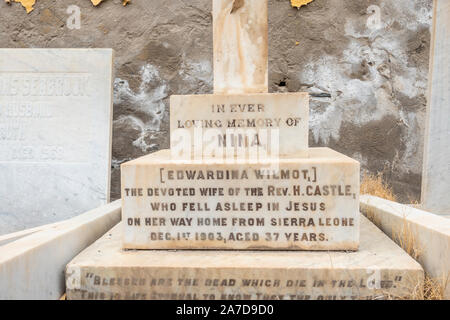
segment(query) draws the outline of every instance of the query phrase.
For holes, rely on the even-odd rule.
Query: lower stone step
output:
[[[361,240],[359,252],[302,252],[280,251],[212,251],[124,250],[121,247],[122,224],[118,225],[69,263],[66,270],[67,299],[142,299],[146,300],[163,299],[207,300],[212,299],[238,300],[245,299],[259,300],[282,299],[298,300],[303,299],[376,299],[406,297],[412,299],[413,291],[422,289],[423,273],[421,266],[369,221],[361,216]]]

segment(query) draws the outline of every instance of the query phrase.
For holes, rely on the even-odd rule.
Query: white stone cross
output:
[[[268,0],[213,0],[213,27],[214,49],[214,94],[268,93]]]

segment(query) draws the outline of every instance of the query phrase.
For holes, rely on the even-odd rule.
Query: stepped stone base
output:
[[[357,250],[359,241],[359,190],[360,166],[358,162],[329,148],[310,148],[308,157],[303,158],[294,156],[287,158],[269,159],[264,163],[253,163],[245,159],[234,159],[229,163],[214,163],[214,159],[207,159],[201,162],[181,161],[173,159],[169,150],[163,150],[128,162],[121,165],[122,183],[122,193],[123,247],[128,249],[196,249],[263,250]]]
[[[303,252],[281,251],[275,252],[263,251],[169,251],[165,250],[151,251],[125,250],[121,249],[121,240],[122,224],[118,225],[69,263],[66,272],[67,299],[142,299],[146,300],[161,299],[226,299],[231,300],[252,299],[379,299],[388,297],[409,296],[415,287],[422,284],[423,272],[422,267],[363,216],[361,218],[361,243],[359,252]]]

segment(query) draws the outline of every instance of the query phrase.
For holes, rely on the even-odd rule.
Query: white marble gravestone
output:
[[[161,151],[121,165],[122,191],[123,247],[127,249],[194,249],[265,250],[357,250],[359,242],[359,163],[330,149],[308,148],[308,130],[309,102],[307,93],[267,93],[267,39],[268,35],[267,0],[251,0],[241,1],[213,0],[214,42],[214,94],[173,96],[170,101],[171,135],[171,151]]]
[[[111,138],[112,100],[112,67],[113,51],[109,49],[0,49],[0,198],[2,204],[0,208],[0,234],[66,219],[109,202]]]
[[[423,268],[359,213],[359,162],[327,148],[308,148],[308,94],[267,94],[267,0],[213,0],[215,89],[213,95],[171,96],[171,150],[164,150],[121,164],[122,200],[122,222],[68,264],[66,271],[67,299],[186,299],[226,299],[230,300],[253,299],[356,299],[409,298],[413,289],[423,289]],[[246,142],[262,140],[240,139],[244,133],[234,132],[232,148],[238,144],[245,152],[217,156],[229,141],[224,132],[236,127],[257,129],[267,127],[278,131],[279,154],[257,158],[245,157],[255,146]],[[189,138],[180,143],[188,148],[187,157],[179,157],[177,148],[182,137],[178,130],[183,130]],[[202,138],[199,130],[215,130],[205,139],[190,140],[192,135]],[[281,119],[297,118],[296,127],[284,125]],[[203,149],[216,146],[214,157]],[[129,250],[125,249],[160,249],[156,250]],[[196,249],[221,249],[201,251]]]

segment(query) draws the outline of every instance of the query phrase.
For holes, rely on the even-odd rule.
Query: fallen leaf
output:
[[[297,7],[298,9],[302,6],[306,5],[313,1],[314,0],[291,0],[291,3],[292,7]]]
[[[235,12],[239,9],[244,5],[244,0],[234,0],[233,6],[231,11],[230,14],[234,13]]]
[[[91,0],[92,4],[95,6],[96,6],[102,2],[104,0]]]
[[[34,10],[33,5],[35,4],[35,0],[15,0],[13,1],[21,3],[24,8],[25,8],[27,13],[29,13]],[[10,1],[8,0],[5,2],[10,3]]]
[[[4,1],[8,4],[11,4],[11,1],[17,2],[22,4],[22,5],[26,10],[27,13],[29,13],[35,9],[33,7],[36,2],[36,0],[6,0]],[[92,4],[95,6],[99,5],[103,0],[91,0]],[[130,0],[122,0],[123,7],[124,6],[125,6],[132,1]]]
[[[99,5],[103,0],[91,0],[92,4],[95,6]],[[122,0],[123,7],[124,6],[125,6],[132,0]]]

